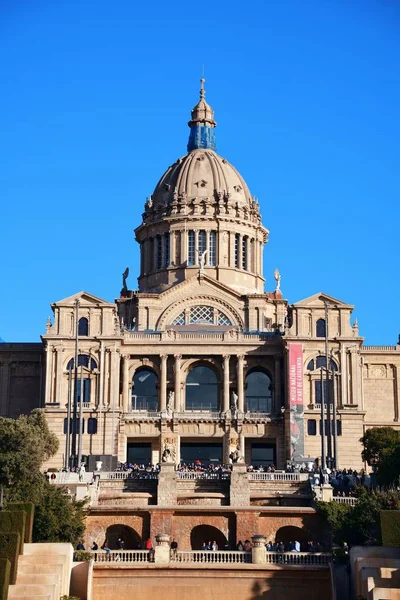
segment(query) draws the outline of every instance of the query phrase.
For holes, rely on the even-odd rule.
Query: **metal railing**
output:
[[[222,551],[218,550],[214,551],[206,550],[178,551],[175,552],[171,551],[170,562],[181,563],[196,563],[219,564],[247,564],[252,562],[252,552],[226,550]]]
[[[253,472],[249,472],[248,475],[249,480],[264,481],[285,481],[294,482],[307,481],[309,478],[309,473],[279,473]]]

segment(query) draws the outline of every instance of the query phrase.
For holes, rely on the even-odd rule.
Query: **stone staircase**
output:
[[[8,600],[59,600],[61,596],[69,594],[71,574],[73,559],[73,549],[71,545],[62,543],[56,544],[41,543],[33,544],[26,543],[24,547],[24,553],[19,558],[16,584],[9,586]]]

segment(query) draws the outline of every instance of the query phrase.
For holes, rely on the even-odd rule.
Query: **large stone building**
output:
[[[145,205],[142,222],[135,231],[140,250],[139,290],[128,290],[125,273],[120,297],[111,303],[83,291],[53,304],[54,321],[48,324],[42,346],[0,345],[0,406],[3,415],[13,416],[33,405],[43,404],[51,428],[60,440],[60,449],[48,466],[63,467],[66,452],[79,452],[76,447],[66,444],[68,402],[77,406],[70,429],[78,428],[80,409],[83,430],[80,451],[83,455],[115,455],[121,461],[158,463],[165,448],[175,461],[229,462],[229,455],[237,450],[248,463],[285,467],[287,460],[321,456],[321,402],[324,395],[328,412],[336,408],[337,465],[361,467],[360,438],[368,427],[389,425],[399,428],[400,376],[400,346],[365,347],[356,322],[351,321],[353,306],[321,292],[291,305],[281,294],[279,272],[275,272],[275,289],[264,292],[263,251],[269,232],[262,223],[258,203],[240,174],[227,160],[216,153],[214,112],[206,101],[203,79],[198,104],[192,109],[188,152],[165,171]],[[75,337],[78,329],[78,366],[75,370]],[[335,429],[332,414],[326,418],[326,429]],[[327,355],[330,383],[326,383]]]

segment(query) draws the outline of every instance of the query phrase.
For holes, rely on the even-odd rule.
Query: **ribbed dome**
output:
[[[160,205],[167,206],[173,203],[174,199],[181,198],[188,203],[195,198],[213,198],[218,201],[229,201],[230,205],[238,203],[241,207],[246,206],[250,208],[254,203],[246,183],[236,169],[226,160],[210,149],[195,149],[168,168],[158,183],[152,196],[152,202],[154,206]]]

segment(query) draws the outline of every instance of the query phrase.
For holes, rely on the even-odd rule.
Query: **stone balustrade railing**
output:
[[[282,553],[276,552],[266,552],[266,560],[267,564],[288,565],[328,565],[332,558],[330,553],[308,553],[291,551]]]
[[[333,496],[332,500],[335,502],[352,506],[355,506],[357,503],[358,499],[355,497],[349,497]]]
[[[210,480],[214,481],[229,480],[231,476],[231,471],[217,472],[210,472],[206,471],[202,472],[182,471],[176,471],[176,478],[180,480]]]
[[[282,472],[278,473],[276,472],[272,473],[264,472],[249,472],[248,477],[250,481],[278,481],[297,482],[306,481],[310,478],[308,473],[288,473]]]
[[[264,564],[269,565],[306,565],[321,566],[328,565],[331,560],[331,553],[281,552],[265,552],[265,558],[262,562],[254,559],[252,551],[248,552],[243,551],[227,550],[208,551],[200,550],[183,551],[179,550],[175,551],[167,549],[161,561],[157,560],[157,551],[160,546],[156,546],[155,550],[112,550],[108,552],[103,550],[93,551],[94,563],[111,566],[116,563],[128,564],[159,563],[177,563],[184,565],[202,564],[206,566],[211,564],[226,565]]]
[[[243,551],[232,551],[228,550],[206,551],[202,550],[192,551],[178,551],[176,552],[171,552],[170,562],[181,563],[195,563],[218,564],[246,564],[252,562],[252,553]]]
[[[153,562],[154,552],[150,550],[111,550],[107,552],[103,550],[92,551],[94,561],[97,563],[146,563]]]
[[[154,344],[162,342],[172,343],[176,341],[185,342],[191,342],[192,340],[198,342],[224,342],[231,342],[242,341],[254,343],[258,343],[264,341],[274,335],[273,331],[255,333],[230,330],[223,332],[204,332],[198,331],[188,332],[184,332],[173,330],[149,332],[139,331],[130,331],[126,330],[124,333],[124,338],[131,343],[142,343],[144,342]]]
[[[116,480],[139,479],[144,479],[148,480],[150,479],[157,480],[159,475],[157,471],[135,470],[130,471],[118,471],[104,472],[100,472],[100,480]]]

